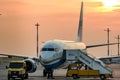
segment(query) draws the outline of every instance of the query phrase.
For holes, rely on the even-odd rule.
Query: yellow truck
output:
[[[28,74],[26,70],[26,62],[22,61],[11,61],[8,68],[6,65],[6,67],[8,70],[8,80],[10,80],[12,78],[13,79],[17,78],[21,78],[21,80],[27,79],[28,78]]]
[[[84,78],[100,78],[102,80],[106,80],[106,78],[110,78],[112,76],[108,74],[101,74],[100,75],[99,70],[81,70],[79,66],[80,65],[75,63],[70,65],[69,66],[67,72],[66,77],[73,77],[73,79]]]

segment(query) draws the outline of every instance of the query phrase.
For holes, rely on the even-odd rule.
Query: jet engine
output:
[[[32,73],[36,71],[37,67],[37,66],[34,60],[31,59],[27,59],[25,60],[26,64],[26,70],[28,73]]]

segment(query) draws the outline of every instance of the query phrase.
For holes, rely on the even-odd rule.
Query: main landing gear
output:
[[[49,79],[54,79],[53,74],[53,69],[51,68],[47,68],[43,70],[43,77],[47,77]]]

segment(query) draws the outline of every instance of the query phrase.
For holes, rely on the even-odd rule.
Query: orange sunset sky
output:
[[[31,56],[36,56],[36,29],[35,24],[38,22],[40,24],[39,29],[39,47],[41,47],[42,43],[48,40],[53,39],[74,40],[76,39],[77,32],[78,26],[79,14],[80,10],[81,0],[0,0],[0,49],[0,53],[5,53],[22,55]],[[83,40],[86,44],[87,45],[105,43],[107,42],[107,34],[104,30],[109,27],[111,29],[110,36],[110,42],[116,42],[118,41],[114,38],[118,35],[120,35],[120,0],[84,0],[84,22],[83,27],[84,25],[83,36]],[[107,56],[107,49],[106,47],[102,47],[100,48],[88,49],[88,53],[98,57],[105,56]],[[110,55],[116,55],[117,53],[117,45],[110,47]]]

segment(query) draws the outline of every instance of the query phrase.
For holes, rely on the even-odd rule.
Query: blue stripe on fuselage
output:
[[[66,61],[63,60],[61,60],[53,64],[48,65],[44,65],[44,64],[42,65],[46,68],[50,68],[55,69],[61,65]]]

